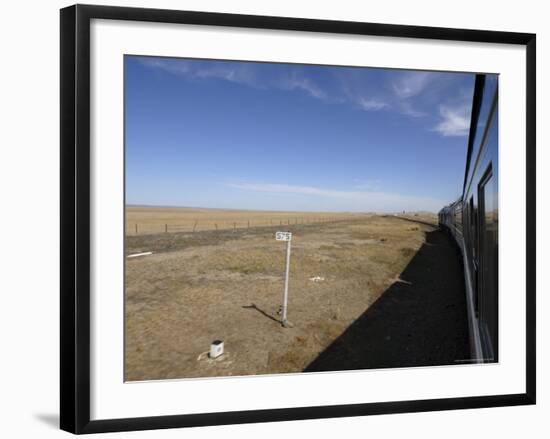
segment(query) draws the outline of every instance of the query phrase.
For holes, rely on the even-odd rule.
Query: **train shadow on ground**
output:
[[[433,228],[438,228],[437,224],[428,222],[429,221],[425,221],[418,219],[414,219],[406,217],[398,216],[383,216],[386,218],[393,218],[402,220],[410,222],[424,225],[429,226]]]
[[[399,280],[391,285],[378,299],[303,371],[308,372],[441,365],[462,364],[467,363],[470,357],[468,337],[467,313],[463,272],[458,250],[448,235],[439,230],[426,232],[426,241],[401,274]]]

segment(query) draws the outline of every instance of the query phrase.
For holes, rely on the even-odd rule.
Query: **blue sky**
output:
[[[197,60],[125,56],[125,102],[126,204],[274,210],[391,212],[405,210],[438,210],[461,194],[474,78],[473,74],[324,66]]]

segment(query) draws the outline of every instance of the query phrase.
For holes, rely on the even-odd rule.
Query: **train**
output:
[[[499,326],[498,315],[498,141],[498,76],[490,74],[476,74],[472,101],[471,120],[467,146],[465,170],[461,196],[457,200],[442,208],[438,214],[439,227],[450,234],[460,250],[463,263],[471,357],[473,363],[498,362],[499,345],[498,330]]]

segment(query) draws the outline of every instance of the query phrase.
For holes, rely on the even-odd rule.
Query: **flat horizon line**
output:
[[[428,213],[433,214],[438,212],[434,212],[426,210],[418,210],[414,211],[408,210],[403,211],[403,210],[387,212],[383,211],[341,211],[319,210],[291,210],[269,209],[232,208],[213,207],[193,206],[171,205],[140,204],[139,204],[128,203],[130,204],[125,204],[125,208],[162,208],[185,209],[219,210],[230,211],[239,211],[262,212],[278,212],[282,213],[287,212],[321,213],[331,213],[338,214],[336,213],[357,214],[375,214],[416,213]]]
[[[234,208],[213,207],[195,206],[167,205],[143,204],[130,204],[125,204],[125,207],[144,208],[164,208],[187,209],[219,210],[234,211],[266,212],[299,212],[322,213],[354,213],[358,214],[377,213],[368,211],[361,212],[347,211],[314,210],[290,210],[270,209],[266,209]]]

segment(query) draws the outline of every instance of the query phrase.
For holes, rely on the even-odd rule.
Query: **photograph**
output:
[[[390,68],[148,56],[124,54],[124,378],[125,382],[445,366],[463,367],[499,362],[498,263],[499,126],[498,105],[498,73],[413,70]]]

